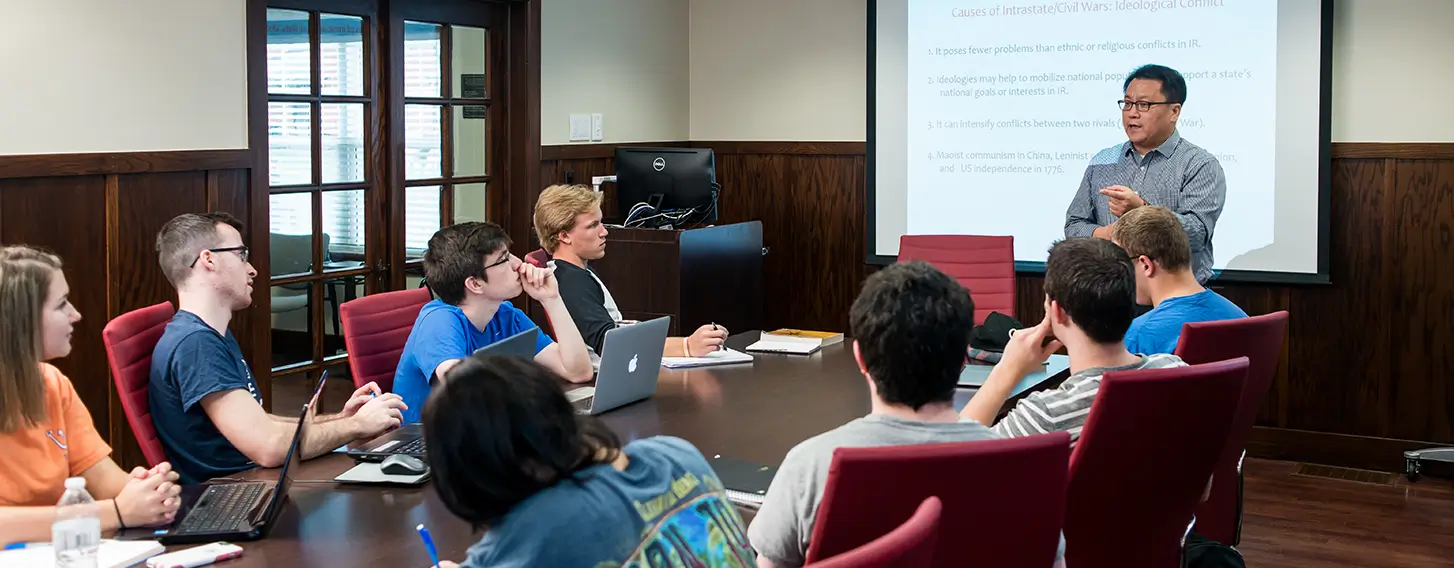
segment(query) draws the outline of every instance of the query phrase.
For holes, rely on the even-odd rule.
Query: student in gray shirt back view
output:
[[[1063,346],[1069,355],[1071,375],[1057,388],[1033,393],[1022,400],[992,429],[1003,437],[1018,437],[1066,430],[1077,441],[1096,397],[1104,374],[1110,372],[1185,366],[1182,360],[1171,354],[1138,355],[1128,351],[1122,340],[1135,315],[1136,283],[1130,256],[1120,246],[1105,240],[1086,237],[1068,239],[1054,244],[1048,254],[1044,287],[1045,318],[1036,326],[1013,333],[999,362],[962,412],[963,419],[991,422],[1015,385],[1030,372],[1039,370],[1048,357]]]
[[[953,396],[965,359],[974,313],[969,293],[961,284],[924,262],[912,262],[888,266],[870,277],[850,310],[850,330],[855,358],[865,378],[871,401],[871,414],[800,443],[788,452],[765,497],[764,503],[748,529],[749,542],[758,553],[758,566],[802,566],[835,448],[941,443],[1000,438],[981,423],[960,419],[953,406]]]

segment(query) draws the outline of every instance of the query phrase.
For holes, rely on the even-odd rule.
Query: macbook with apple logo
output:
[[[669,330],[670,315],[630,325],[620,326],[607,331],[603,344],[601,360],[595,386],[579,388],[565,392],[579,414],[596,415],[635,402],[649,398],[655,394],[664,346]]]

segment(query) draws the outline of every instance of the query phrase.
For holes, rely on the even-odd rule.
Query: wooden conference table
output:
[[[870,405],[866,379],[859,373],[847,341],[809,356],[758,354],[753,365],[720,366],[685,370],[661,370],[657,396],[598,416],[625,441],[657,435],[670,435],[688,440],[709,457],[716,454],[767,464],[779,464],[788,450],[801,441],[869,413]],[[442,559],[460,561],[479,535],[448,511],[429,482],[419,487],[338,484],[327,481],[353,467],[352,460],[339,453],[304,462],[295,476],[288,500],[267,539],[243,543],[244,556],[219,566],[429,566],[429,557],[414,527],[422,523],[428,526]],[[727,345],[740,350],[758,339],[756,331],[732,336]],[[246,471],[241,477],[276,481],[276,469]],[[962,408],[975,391],[961,387],[955,397],[956,408]]]

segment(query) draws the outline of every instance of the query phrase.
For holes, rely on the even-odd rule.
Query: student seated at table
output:
[[[178,509],[180,487],[174,483],[179,477],[165,461],[150,470],[137,467],[128,475],[110,457],[111,449],[100,437],[87,410],[67,376],[46,362],[69,355],[74,324],[82,317],[68,299],[69,290],[59,257],[27,246],[0,246],[0,349],[0,544],[51,540],[50,528],[67,478],[84,477],[87,490],[97,502],[103,533],[126,527],[162,525],[172,522]]]
[[[511,240],[500,226],[484,222],[466,222],[444,228],[432,235],[423,259],[425,280],[437,298],[426,304],[418,315],[406,343],[394,378],[394,389],[411,409],[404,414],[405,422],[417,422],[434,380],[443,376],[448,369],[481,348],[538,326],[509,301],[524,292],[541,304],[553,322],[557,343],[542,331],[536,337],[535,360],[573,382],[588,382],[594,374],[585,344],[570,319],[551,270],[531,266],[509,252]]]
[[[179,294],[179,308],[154,349],[149,378],[148,402],[160,441],[184,483],[196,483],[255,467],[276,467],[283,464],[296,429],[297,416],[273,416],[264,410],[254,377],[229,326],[233,313],[252,304],[254,268],[247,262],[248,252],[240,232],[243,224],[227,213],[183,214],[169,221],[157,235],[156,249],[162,270]],[[303,458],[316,457],[354,440],[372,438],[400,424],[405,406],[397,395],[383,394],[372,382],[353,393],[341,414],[317,418],[303,443]]]
[[[448,510],[485,534],[468,551],[464,567],[511,566],[571,567],[660,565],[667,558],[673,566],[751,567],[754,561],[741,518],[728,500],[723,485],[701,453],[685,440],[663,436],[647,437],[623,445],[614,433],[594,417],[576,415],[562,392],[559,375],[537,362],[510,356],[471,357],[450,369],[424,408],[423,429],[435,487]]]
[[[854,355],[870,394],[871,413],[799,444],[787,453],[747,533],[758,556],[759,566],[799,566],[803,563],[835,448],[920,444],[993,439],[1000,437],[979,422],[961,420],[952,403],[973,325],[973,306],[968,291],[955,280],[922,261],[887,266],[869,278],[851,308],[850,325]]]
[[[1131,256],[1135,273],[1138,304],[1154,306],[1151,310],[1135,318],[1126,333],[1124,344],[1129,352],[1141,354],[1174,353],[1184,323],[1246,318],[1247,314],[1235,304],[1199,283],[1192,269],[1190,247],[1187,235],[1178,217],[1168,209],[1148,205],[1128,212],[1114,226],[1111,239]]]
[[[609,290],[587,263],[605,256],[608,231],[602,223],[601,194],[584,185],[552,185],[539,195],[534,214],[534,228],[543,248],[556,260],[556,277],[559,283],[560,293],[574,323],[590,349],[593,361],[598,361],[607,331],[620,325],[624,319]],[[700,356],[720,349],[728,334],[727,328],[704,322],[688,337],[668,337],[664,347],[664,357]]]
[[[1111,241],[1088,237],[1062,240],[1051,247],[1046,265],[1044,319],[1034,327],[1020,330],[1011,335],[1001,360],[961,413],[964,418],[991,423],[1016,384],[1028,374],[1038,370],[1063,344],[1069,356],[1071,375],[1057,388],[1030,394],[992,428],[1007,438],[1065,430],[1077,441],[1105,372],[1184,366],[1179,358],[1170,354],[1137,355],[1128,351],[1122,341],[1135,313],[1136,287],[1131,260],[1125,251]]]

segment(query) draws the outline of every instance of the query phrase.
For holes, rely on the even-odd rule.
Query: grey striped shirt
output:
[[[1072,442],[1077,441],[1088,415],[1104,374],[1108,372],[1186,366],[1176,355],[1164,354],[1145,355],[1138,363],[1119,367],[1099,367],[1086,369],[1067,378],[1058,388],[1033,393],[1021,400],[1009,414],[992,427],[992,431],[1004,437],[1019,437],[1064,430],[1071,434]]]
[[[1227,186],[1225,174],[1218,160],[1208,151],[1182,138],[1177,131],[1162,144],[1142,158],[1129,141],[1100,151],[1092,160],[1067,211],[1064,229],[1066,238],[1091,236],[1096,228],[1110,224],[1116,220],[1110,211],[1108,198],[1099,194],[1100,189],[1115,185],[1127,186],[1138,193],[1149,204],[1164,207],[1177,214],[1188,236],[1193,258],[1193,269],[1199,282],[1204,283],[1213,276],[1213,251],[1212,240],[1215,224],[1223,209]]]

